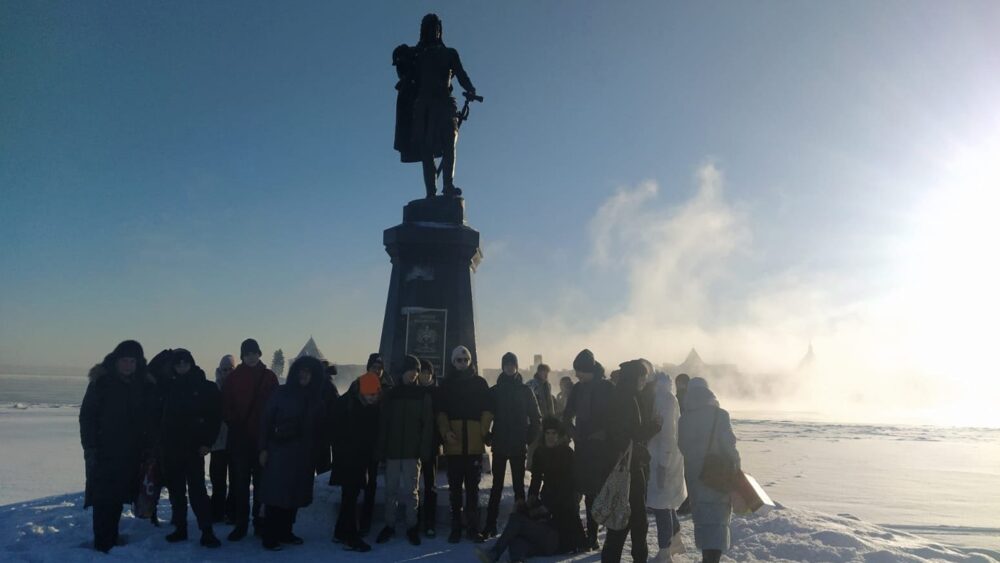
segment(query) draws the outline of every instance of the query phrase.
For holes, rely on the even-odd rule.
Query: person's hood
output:
[[[717,408],[720,406],[717,398],[714,394],[708,387],[700,386],[689,387],[684,398],[684,403],[685,409],[689,411],[707,407],[712,407]]]
[[[294,361],[289,369],[285,384],[285,386],[291,386],[294,388],[300,388],[299,377],[299,372],[304,368],[309,370],[312,375],[310,382],[306,388],[312,392],[318,392],[322,384],[325,377],[325,369],[321,361],[310,356],[302,356]]]
[[[670,402],[674,396],[672,390],[672,382],[669,376],[661,372],[655,375],[653,380],[654,386],[654,396],[655,404],[660,405],[664,405]]]

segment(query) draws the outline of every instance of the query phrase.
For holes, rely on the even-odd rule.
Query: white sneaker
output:
[[[673,536],[671,540],[671,544],[669,548],[668,556],[677,555],[686,553],[686,548],[679,532]]]

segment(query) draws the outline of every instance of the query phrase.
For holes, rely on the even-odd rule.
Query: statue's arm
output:
[[[475,93],[475,88],[472,83],[462,64],[457,50],[452,49],[453,57],[452,70],[455,77],[465,92]]]

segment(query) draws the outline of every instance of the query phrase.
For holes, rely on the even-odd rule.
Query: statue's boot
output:
[[[443,191],[444,195],[452,197],[457,197],[462,195],[462,190],[454,185],[455,159],[455,147],[453,142],[445,151],[443,156],[441,165],[443,174]]]

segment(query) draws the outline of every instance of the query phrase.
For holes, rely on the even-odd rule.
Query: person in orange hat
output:
[[[381,382],[376,374],[370,372],[359,377],[347,392],[336,401],[333,416],[333,455],[330,484],[341,487],[342,499],[333,538],[335,542],[342,543],[346,550],[366,552],[372,549],[362,538],[371,524],[376,486],[377,465],[375,450],[378,435],[382,389]],[[358,498],[363,489],[366,493],[359,520],[357,509]]]

